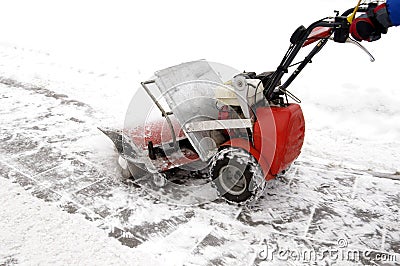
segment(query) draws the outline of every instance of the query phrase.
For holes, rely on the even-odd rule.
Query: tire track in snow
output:
[[[93,108],[89,105],[80,101],[69,99],[67,95],[58,93],[43,87],[25,83],[20,82],[11,78],[0,77],[0,83],[10,87],[20,88],[35,93],[43,95],[47,97],[50,97],[60,101],[60,104],[74,105],[80,107],[86,107],[90,113],[93,113]]]

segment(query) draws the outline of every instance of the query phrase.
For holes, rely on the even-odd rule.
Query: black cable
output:
[[[255,92],[254,99],[254,103],[256,104],[257,97],[257,93],[259,86],[262,82],[262,80],[260,80],[260,81],[257,85]]]

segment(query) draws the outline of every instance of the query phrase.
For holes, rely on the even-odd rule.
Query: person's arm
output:
[[[387,0],[386,4],[387,6],[387,11],[389,15],[389,17],[394,27],[395,26],[399,26],[400,24],[400,0]]]

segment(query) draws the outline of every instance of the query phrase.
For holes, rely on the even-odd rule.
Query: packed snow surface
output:
[[[276,249],[288,247],[292,250],[331,248],[344,239],[349,249],[392,254],[395,262],[400,263],[400,233],[398,227],[400,215],[400,107],[397,64],[399,60],[400,28],[393,28],[377,42],[364,44],[377,59],[373,64],[360,49],[348,44],[328,43],[288,89],[301,99],[306,123],[306,137],[302,153],[285,178],[270,182],[263,197],[247,209],[218,201],[196,206],[184,206],[170,203],[184,202],[188,197],[185,191],[169,187],[152,192],[119,180],[116,155],[111,142],[97,130],[96,126],[122,126],[127,108],[141,81],[147,80],[157,70],[184,62],[204,58],[229,65],[237,69],[260,72],[275,70],[288,46],[291,33],[301,24],[308,25],[318,19],[334,14],[332,10],[345,10],[356,3],[352,1],[308,1],[305,9],[303,1],[268,2],[218,1],[206,0],[197,5],[174,1],[126,1],[72,1],[62,4],[51,1],[7,1],[0,22],[4,26],[0,38],[0,247],[0,265],[25,264],[52,264],[215,265],[274,265],[277,263],[259,256],[266,246],[274,244]],[[382,263],[374,257],[361,260],[360,264]],[[324,258],[320,263],[350,262]],[[172,195],[171,202],[162,201]]]

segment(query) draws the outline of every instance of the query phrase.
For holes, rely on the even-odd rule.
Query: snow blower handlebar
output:
[[[312,24],[307,28],[300,26],[292,35],[290,39],[291,44],[288,50],[282,60],[280,64],[270,78],[268,83],[264,90],[264,95],[268,101],[273,100],[279,94],[279,90],[285,90],[307,64],[311,61],[312,57],[320,51],[326,43],[328,39],[333,33],[331,29],[338,28],[342,28],[344,23],[340,22],[330,22],[325,19],[316,22]],[[312,31],[318,27],[322,27],[330,29],[324,33],[327,35],[324,39],[320,39],[318,43],[302,62],[286,82],[277,89],[276,88],[284,74],[288,73],[288,69],[291,65],[294,59],[308,39]],[[347,19],[346,24],[347,26]]]
[[[361,7],[359,2],[356,7],[348,10],[340,16],[336,10],[336,17],[329,17],[316,21],[307,28],[303,26],[298,27],[292,35],[290,39],[291,45],[274,73],[270,76],[267,82],[263,93],[267,100],[270,101],[276,100],[278,96],[286,93],[286,89],[304,68],[309,63],[311,63],[312,58],[322,49],[329,39],[332,39],[336,42],[342,43],[349,42],[354,43],[349,37],[349,31],[351,22],[354,17],[356,12],[365,12],[368,7]],[[306,46],[317,41],[318,42],[308,55],[300,62],[292,65],[292,63],[302,47]],[[288,68],[295,65],[298,65],[297,69],[290,76],[281,86],[277,87],[284,74],[288,73]],[[359,46],[370,55],[371,61],[373,61],[372,55],[363,47],[358,43],[356,43]]]

